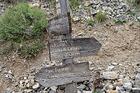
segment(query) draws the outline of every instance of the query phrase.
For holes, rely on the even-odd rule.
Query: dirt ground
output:
[[[76,60],[78,60],[83,61],[81,60],[88,61],[91,63],[93,69],[105,70],[109,64],[114,63],[121,64],[115,69],[117,70],[123,74],[130,74],[133,76],[132,74],[134,74],[136,68],[135,68],[137,64],[140,64],[140,58],[139,60],[140,54],[140,27],[139,22],[137,25],[137,23],[132,25],[132,22],[129,22],[123,25],[115,25],[111,22],[107,22],[106,24],[101,24],[94,27],[93,27],[91,31],[86,30],[82,29],[81,32],[79,31],[81,30],[75,30],[76,35],[77,35],[82,32],[83,36],[86,37],[94,37],[102,44],[102,48],[101,49],[97,55],[92,57],[80,58]],[[83,26],[79,27],[82,28]],[[83,30],[85,31],[82,31]]]
[[[97,70],[101,70],[102,71],[106,69],[108,65],[112,63],[116,63],[118,64],[116,68],[115,68],[119,73],[128,75],[132,77],[136,69],[136,67],[140,62],[140,23],[129,22],[123,25],[118,25],[114,24],[111,20],[101,24],[97,24],[93,27],[86,27],[84,24],[80,23],[74,23],[73,26],[73,37],[95,37],[102,45],[101,49],[97,55],[88,57],[79,58],[75,59],[77,62],[81,62],[86,61],[90,62],[90,67],[93,72]],[[19,58],[17,54],[12,52],[10,56],[1,56],[0,59],[0,65],[3,66],[2,71],[0,71],[0,93],[3,93],[3,89],[4,90],[9,87],[11,88],[11,87],[15,88],[16,83],[20,78],[24,76],[31,75],[47,64],[53,64],[49,61],[48,56],[47,47],[45,48],[43,52],[38,55],[35,59],[27,60]],[[15,79],[11,80],[5,78],[5,72],[10,70],[11,71]]]

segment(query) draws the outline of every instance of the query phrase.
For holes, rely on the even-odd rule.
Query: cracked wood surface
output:
[[[89,70],[89,64],[88,62],[84,62],[82,63],[66,64],[60,66],[56,66],[52,67],[43,68],[35,75],[35,79],[42,85],[46,87],[56,86],[59,85],[68,84],[74,82],[79,82],[83,81],[88,80],[91,78],[91,74]]]

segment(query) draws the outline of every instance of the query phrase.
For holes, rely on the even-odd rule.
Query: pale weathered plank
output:
[[[68,39],[60,40],[55,40],[50,42],[50,48],[49,46],[50,50],[51,60],[56,60],[65,59],[78,57],[87,56],[93,55],[97,53],[101,47],[101,44],[94,38],[76,38],[72,39]]]
[[[48,32],[52,34],[59,35],[70,34],[71,32],[71,19],[69,9],[70,11],[68,0],[59,0],[59,2],[55,1],[58,3],[56,3],[57,11],[58,16],[55,17],[50,20],[49,21]]]
[[[57,35],[70,34],[70,24],[69,19],[67,14],[63,15],[60,15],[50,20],[49,19],[48,30],[49,33]]]
[[[68,0],[59,0],[61,9],[61,14],[66,14],[70,12],[70,8]]]
[[[61,85],[70,83],[74,82],[78,82],[86,80],[89,80],[91,78],[91,74],[89,70],[89,64],[88,62],[84,62],[84,63],[67,64],[61,66],[57,66],[45,68],[43,68],[35,75],[35,79],[42,85],[46,87]]]

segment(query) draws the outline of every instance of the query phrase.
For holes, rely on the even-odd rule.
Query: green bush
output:
[[[90,19],[87,19],[87,25],[92,26],[95,24],[95,20],[92,19],[92,18],[88,18]]]
[[[115,24],[120,24],[121,25],[127,22],[125,21],[127,20],[116,19],[118,20],[114,20]]]
[[[128,3],[132,5],[136,5],[140,4],[140,0],[127,0]]]
[[[19,4],[14,7],[10,8],[7,10],[6,11],[4,15],[0,17],[0,38],[6,40],[10,41],[19,42],[19,43],[25,40],[27,40],[31,38],[35,38],[41,36],[43,34],[43,30],[47,25],[47,20],[45,15],[40,9],[36,8],[31,8],[28,4],[24,3],[20,3],[22,4]]]
[[[42,41],[40,40],[35,40],[37,41],[28,42],[24,42],[22,46],[18,49],[18,53],[21,57],[28,58],[29,58],[37,56],[38,53],[41,52],[44,47],[44,45]]]
[[[73,10],[77,8],[78,8],[78,7],[80,4],[80,0],[69,0],[70,4],[70,6]]]
[[[42,42],[41,38],[42,40],[43,35],[43,31],[44,31],[47,25],[47,21],[45,13],[38,8],[32,8],[26,3],[19,3],[19,4],[6,10],[5,15],[4,13],[1,17],[0,15],[0,39],[11,42],[16,43],[22,44],[27,41],[32,40],[37,41],[35,40],[40,39]],[[34,48],[35,51],[38,47],[35,48],[31,46],[29,46],[30,48]],[[25,43],[22,47],[23,47],[27,45]],[[30,52],[26,52],[29,53],[30,55]],[[27,51],[29,50],[28,48]]]
[[[101,22],[103,22],[107,19],[106,14],[100,11],[95,15],[96,21],[100,23]]]

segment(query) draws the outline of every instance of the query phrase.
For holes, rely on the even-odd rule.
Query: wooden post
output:
[[[59,0],[61,9],[61,14],[66,14],[70,12],[70,7],[68,1],[69,0]]]

